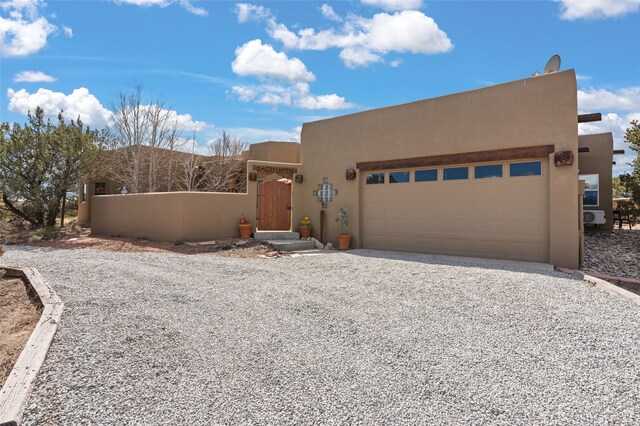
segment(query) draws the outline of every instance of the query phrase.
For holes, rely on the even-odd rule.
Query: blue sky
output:
[[[617,147],[628,151],[613,170],[618,173],[629,168],[624,164],[634,158],[621,139],[630,119],[640,119],[640,0],[582,0],[513,2],[392,0],[370,0],[333,2],[291,1],[245,3],[217,1],[163,0],[70,1],[0,0],[0,121],[24,121],[26,112],[40,105],[53,117],[60,108],[97,128],[109,124],[109,110],[119,92],[129,92],[137,83],[143,86],[147,100],[158,99],[175,112],[186,134],[198,129],[198,141],[202,146],[225,130],[250,142],[266,140],[299,140],[299,129],[303,122],[458,92],[527,77],[543,68],[548,58],[557,52],[562,58],[562,69],[574,68],[578,76],[580,112],[603,112],[603,122],[581,125],[581,133],[613,131]]]

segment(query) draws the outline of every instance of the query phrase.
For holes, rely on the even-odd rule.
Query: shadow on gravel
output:
[[[361,249],[357,249],[346,252],[348,254],[361,257],[386,259],[437,265],[487,269],[488,270],[499,270],[515,272],[523,272],[558,278],[562,278],[577,279],[569,275],[555,271],[543,269],[546,267],[552,269],[552,265],[538,264],[533,263],[529,265],[525,262],[512,261],[496,259],[470,258],[451,256],[417,253]]]

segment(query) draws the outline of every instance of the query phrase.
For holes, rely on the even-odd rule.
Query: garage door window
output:
[[[496,178],[501,178],[503,175],[503,168],[501,164],[496,164],[494,165],[485,165],[475,166],[474,171],[474,175],[475,179]]]
[[[410,175],[408,171],[404,172],[405,171],[401,172],[390,172],[389,175],[389,183],[405,183],[410,181]]]
[[[533,162],[528,162],[514,163],[510,164],[510,177],[527,176],[541,176],[541,161],[535,161]]]
[[[415,182],[422,182],[437,181],[437,169],[430,169],[428,170],[416,170],[415,173]]]
[[[385,181],[384,176],[385,178],[384,173],[374,173],[366,175],[366,184],[384,184]]]
[[[444,180],[464,180],[468,179],[468,167],[458,167],[454,168],[445,168],[443,171],[443,176]]]

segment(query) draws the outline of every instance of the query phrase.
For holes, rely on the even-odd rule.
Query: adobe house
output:
[[[302,216],[311,217],[314,237],[325,242],[335,240],[340,227],[334,220],[340,207],[350,210],[352,247],[545,262],[576,269],[581,258],[581,203],[588,192],[578,174],[598,174],[601,189],[610,184],[611,158],[595,155],[600,146],[609,153],[611,146],[600,143],[600,137],[584,138],[594,155],[586,157],[579,150],[576,77],[573,69],[455,94],[303,124],[300,144],[271,142],[251,145],[252,157],[247,163],[247,187],[244,193],[171,192],[96,196],[91,207],[93,231],[98,234],[135,236],[161,240],[203,240],[237,236],[239,215],[246,215],[258,231],[295,231]],[[610,201],[610,194],[602,190],[598,207]]]

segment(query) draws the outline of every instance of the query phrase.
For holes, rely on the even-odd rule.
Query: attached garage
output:
[[[362,201],[362,244],[364,248],[421,252],[547,262],[549,258],[549,177],[547,160],[531,159],[510,162],[462,164],[440,167],[367,171],[361,175]]]
[[[314,227],[314,237],[334,242],[335,235],[343,231],[333,219],[341,207],[351,212],[351,223],[344,231],[353,235],[351,247],[543,262],[574,269],[580,265],[580,204],[583,198],[579,187],[577,90],[574,70],[566,70],[470,91],[352,114],[304,124],[302,129],[301,154],[308,193],[293,215],[308,216],[320,227]],[[320,203],[313,190],[324,182],[330,184],[336,195],[330,203]]]

